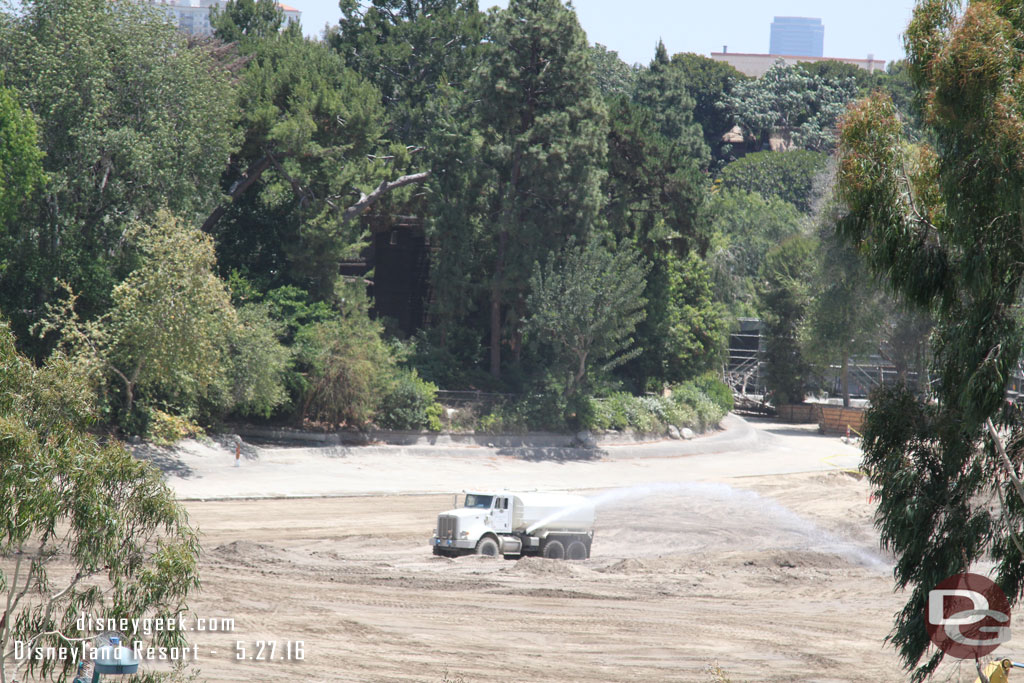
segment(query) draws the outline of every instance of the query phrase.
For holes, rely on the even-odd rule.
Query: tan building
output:
[[[165,9],[170,20],[177,25],[180,30],[191,35],[210,35],[214,32],[209,21],[209,14],[211,6],[217,6],[222,9],[227,5],[226,0],[148,0],[151,4]],[[283,10],[286,24],[291,21],[300,22],[302,12],[292,7],[279,3],[277,5]]]
[[[867,59],[857,59],[801,56],[742,53],[730,53],[724,52],[711,52],[711,59],[727,63],[745,75],[756,78],[761,76],[780,60],[787,65],[794,65],[801,62],[836,61],[853,65],[870,72],[885,70],[886,60],[877,60],[870,54]]]

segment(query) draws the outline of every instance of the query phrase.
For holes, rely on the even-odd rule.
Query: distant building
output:
[[[770,44],[770,53],[774,55],[785,55],[809,57],[823,57],[823,49],[824,26],[819,18],[793,17],[775,17],[771,25]]]
[[[217,6],[222,9],[226,6],[228,0],[147,0],[153,5],[165,8],[168,16],[172,22],[177,24],[180,30],[191,35],[212,35],[213,29],[209,20],[209,14],[211,6]],[[300,22],[302,12],[292,7],[278,3],[278,5],[284,12],[286,25],[289,21]]]
[[[731,65],[740,72],[751,77],[759,77],[769,70],[776,62],[781,61],[788,65],[794,65],[800,62],[837,61],[853,65],[870,72],[884,70],[886,65],[885,60],[876,60],[873,55],[868,55],[867,59],[816,57],[782,54],[766,54],[734,53],[724,52],[711,52],[711,59],[727,63]]]

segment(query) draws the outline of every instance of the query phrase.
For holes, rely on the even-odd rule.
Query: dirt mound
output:
[[[771,552],[737,554],[725,560],[726,565],[735,566],[757,567],[791,569],[799,568],[806,569],[839,569],[850,566],[849,560],[834,554],[803,550],[783,550]]]
[[[551,576],[572,577],[577,574],[576,568],[572,563],[561,560],[549,559],[537,557],[524,557],[516,562],[508,571],[508,573],[537,576]]]
[[[653,570],[646,561],[631,558],[627,558],[619,561],[609,566],[596,569],[597,572],[609,574],[620,574],[624,575],[643,574],[651,573]]]
[[[285,555],[279,547],[251,541],[239,540],[225,544],[219,545],[207,554],[221,561],[236,563],[246,566],[253,566],[257,563],[270,563],[286,561]]]

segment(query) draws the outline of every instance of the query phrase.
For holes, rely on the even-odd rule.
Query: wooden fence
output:
[[[862,432],[864,415],[863,409],[857,408],[845,408],[841,406],[821,405],[818,421],[820,431],[825,434],[845,434],[848,428],[857,432]]]

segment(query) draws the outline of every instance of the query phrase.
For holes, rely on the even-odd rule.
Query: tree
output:
[[[634,99],[637,104],[651,111],[658,129],[662,136],[672,143],[680,147],[679,152],[700,160],[702,166],[706,164],[709,158],[708,148],[703,144],[702,128],[693,118],[694,102],[687,88],[686,76],[683,70],[673,67],[663,42],[659,41],[654,58],[648,67],[638,73]]]
[[[284,23],[284,12],[274,0],[228,0],[227,4],[222,8],[215,4],[210,7],[209,23],[215,29],[214,34],[217,38],[225,42],[236,42],[248,38],[266,38],[277,34]]]
[[[765,344],[763,380],[771,401],[775,406],[803,402],[807,390],[810,366],[803,354],[800,335],[811,301],[811,277],[817,248],[816,239],[798,234],[790,237],[769,250],[760,269],[757,293],[759,311],[764,327]]]
[[[501,349],[506,333],[511,333],[514,354],[520,352],[520,322],[526,315],[525,304],[532,266],[552,248],[572,237],[585,240],[598,217],[602,202],[601,184],[606,155],[606,114],[595,83],[586,38],[573,11],[558,0],[511,0],[507,8],[491,15],[488,39],[491,45],[478,72],[475,90],[479,97],[478,124],[484,142],[482,163],[494,182],[489,204],[493,251],[485,257],[493,264],[489,270],[490,373],[497,378],[501,373]]]
[[[718,300],[727,304],[735,315],[750,315],[754,307],[756,283],[767,253],[774,247],[802,230],[804,219],[795,206],[777,197],[765,198],[753,192],[725,189],[713,195],[704,213],[704,219],[708,224],[708,230],[714,237],[708,258]]]
[[[190,46],[185,37],[168,24],[160,10],[136,2],[96,0],[30,0],[21,4],[23,12],[4,14],[0,26],[0,61],[4,66],[4,82],[36,118],[42,166],[49,179],[22,220],[8,226],[12,260],[0,287],[0,306],[8,312],[21,344],[31,341],[26,329],[41,317],[44,305],[56,295],[54,280],[68,281],[81,296],[80,310],[87,319],[102,313],[109,306],[112,287],[127,273],[123,237],[126,226],[134,220],[149,220],[164,206],[188,222],[210,210],[221,192],[216,180],[239,140],[233,124],[234,89],[227,74],[206,46]],[[47,349],[36,346],[33,353],[42,357]]]
[[[111,310],[92,320],[81,320],[76,309],[77,296],[69,289],[67,298],[61,304],[49,306],[49,315],[38,327],[39,332],[59,331],[61,344],[84,372],[92,377],[104,393],[112,389],[121,399],[124,424],[133,425],[133,409],[137,398],[163,402],[186,412],[194,412],[203,400],[225,390],[228,355],[227,341],[238,325],[225,285],[214,275],[215,260],[212,239],[193,228],[188,228],[167,212],[161,212],[153,224],[137,223],[126,236],[139,252],[138,267],[113,289]]]
[[[834,127],[845,106],[857,96],[857,84],[853,78],[841,78],[835,81],[819,76],[813,76],[799,66],[787,66],[780,62],[772,67],[758,79],[736,83],[731,94],[724,96],[720,103],[757,147],[767,146],[774,135],[780,136],[784,150],[796,147],[817,151],[830,151],[835,143]]]
[[[905,607],[897,615],[890,639],[916,681],[934,673],[943,656],[939,651],[926,658],[929,640],[922,623],[928,593],[940,581],[989,556],[995,561],[994,578],[1014,603],[1024,588],[1024,554],[1020,541],[1024,517],[1019,471],[1024,455],[1024,421],[1017,406],[1007,404],[1005,388],[1020,360],[1024,337],[1019,310],[1024,274],[1018,266],[1024,254],[1018,230],[1024,219],[1022,206],[1024,135],[1015,123],[1024,113],[1024,101],[1015,85],[1022,76],[1018,48],[1024,35],[1024,19],[1012,3],[972,2],[960,13],[960,5],[932,0],[918,3],[906,34],[909,72],[928,127],[923,138],[932,144],[910,145],[893,101],[881,91],[858,103],[845,117],[840,139],[839,194],[849,213],[838,229],[866,258],[869,268],[908,301],[934,314],[933,353],[934,401],[921,401],[901,385],[874,394],[864,433],[865,467],[879,499],[878,524],[883,544],[896,555],[895,585],[910,592]]]
[[[838,364],[840,372],[840,383],[844,408],[850,405],[849,382],[849,363],[854,356],[876,353],[880,346],[885,309],[881,294],[855,249],[836,237],[834,227],[834,212],[827,211],[822,214],[818,253],[814,275],[815,293],[807,318],[804,356],[816,364],[823,375]]]
[[[326,36],[328,44],[344,58],[346,65],[374,84],[378,89],[387,112],[388,137],[418,147],[424,147],[441,114],[450,109],[455,91],[465,88],[479,59],[485,27],[485,15],[479,12],[477,0],[373,0],[369,3],[341,0],[342,16],[337,27],[332,27]],[[435,150],[429,147],[423,151],[430,157]]]
[[[563,395],[571,396],[585,386],[590,368],[596,364],[606,371],[636,355],[639,349],[631,349],[636,324],[644,318],[644,279],[647,267],[641,257],[627,248],[610,249],[594,240],[584,246],[570,245],[564,254],[550,254],[545,266],[536,265],[530,281],[531,289],[527,304],[532,313],[527,323],[527,330],[556,346],[566,380]]]
[[[135,459],[117,443],[102,445],[86,431],[94,417],[89,388],[76,380],[67,360],[57,356],[38,369],[16,352],[11,332],[4,326],[0,331],[0,558],[0,681],[23,680],[18,670],[41,679],[69,680],[74,660],[53,658],[14,661],[13,643],[18,640],[35,647],[77,647],[82,640],[90,642],[94,634],[80,630],[76,623],[82,613],[112,619],[177,618],[188,610],[186,600],[199,587],[197,534],[188,526],[186,514],[155,467]],[[153,644],[169,647],[186,645],[184,632],[158,630],[152,635]],[[149,640],[144,633],[128,632],[129,639]]]
[[[378,90],[345,66],[340,56],[321,43],[304,39],[294,27],[267,39],[248,41],[239,47],[249,59],[242,77],[237,104],[245,137],[241,150],[234,156],[221,181],[230,200],[218,206],[204,221],[203,230],[217,237],[222,265],[226,272],[236,269],[244,274],[274,271],[277,277],[268,287],[298,284],[321,300],[333,297],[340,261],[360,250],[364,227],[359,218],[389,193],[417,185],[428,177],[428,172],[404,173],[412,162],[410,149],[384,140],[386,118]]]
[[[693,100],[693,118],[701,126],[706,146],[710,149],[713,160],[717,162],[727,161],[730,157],[728,146],[723,143],[722,138],[734,125],[729,113],[717,106],[718,102],[732,93],[735,84],[748,79],[729,64],[691,53],[681,53],[672,56],[671,60],[672,68],[680,72],[687,91]]]
[[[599,42],[590,47],[591,58],[594,68],[594,74],[598,89],[606,98],[631,94],[635,86],[637,70],[625,63],[614,50],[610,50]]]
[[[765,199],[776,197],[792,204],[803,213],[811,213],[817,193],[816,188],[818,177],[823,175],[829,158],[823,153],[804,150],[792,150],[784,152],[761,151],[749,154],[725,166],[721,173],[722,187],[760,194]]]
[[[4,226],[5,236],[7,223],[17,214],[34,192],[43,183],[42,160],[43,154],[37,143],[37,128],[31,113],[24,110],[11,90],[0,86],[0,226]]]

